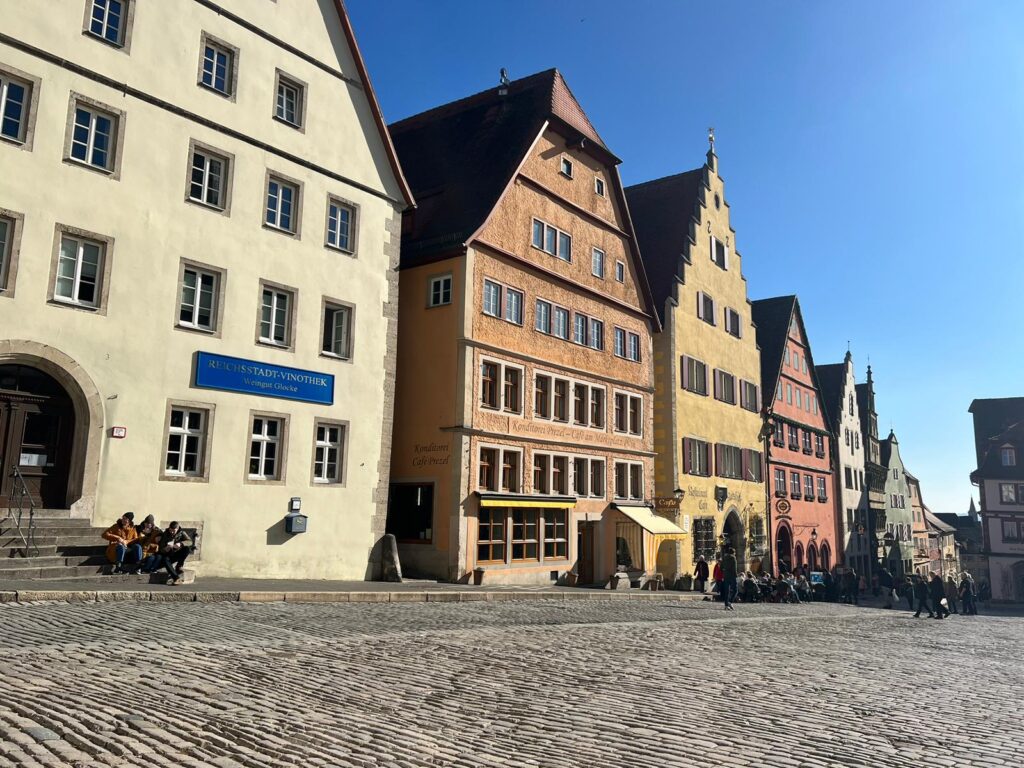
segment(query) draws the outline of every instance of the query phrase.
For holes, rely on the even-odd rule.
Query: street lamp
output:
[[[818,535],[816,529],[817,528],[812,528],[812,532],[811,533],[810,538],[812,542],[816,542]]]
[[[673,491],[673,497],[677,502],[681,502],[685,495],[685,491],[678,487]]]

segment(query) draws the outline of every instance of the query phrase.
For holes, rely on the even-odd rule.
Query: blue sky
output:
[[[1024,396],[1022,318],[1024,183],[1024,2],[613,2],[609,0],[490,0],[347,0],[350,13],[386,118],[390,122],[495,85],[502,66],[515,78],[557,66],[607,144],[624,161],[620,169],[626,185],[696,167],[704,161],[707,127],[712,124],[750,299],[798,293],[818,364],[842,361],[849,340],[861,382],[869,358],[874,371],[882,437],[895,428],[907,467],[921,479],[925,501],[933,511],[964,511],[972,494],[973,430],[967,408],[974,397]]]

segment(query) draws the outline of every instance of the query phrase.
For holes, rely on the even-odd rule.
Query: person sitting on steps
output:
[[[138,541],[139,535],[133,523],[134,517],[134,512],[126,512],[111,526],[102,534],[103,538],[110,542],[106,551],[106,557],[114,566],[113,573],[133,572],[137,570],[142,559],[142,548]]]
[[[142,573],[154,573],[161,565],[162,558],[159,552],[159,543],[162,532],[155,524],[153,515],[148,515],[137,529],[139,536],[138,542],[142,548],[142,557],[140,569]]]
[[[182,581],[185,560],[192,551],[191,542],[177,521],[172,521],[160,537],[159,551],[163,558],[163,564],[171,576],[168,583],[173,584],[178,584]]]

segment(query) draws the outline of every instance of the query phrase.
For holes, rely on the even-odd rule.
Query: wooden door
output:
[[[580,584],[590,584],[594,583],[595,566],[594,561],[595,554],[594,533],[596,524],[592,522],[579,522],[578,530],[577,556],[578,560],[577,571],[579,575],[578,580]]]
[[[3,434],[3,445],[0,449],[3,479],[0,489],[0,506],[18,506],[17,497],[23,486],[15,479],[15,468],[19,471],[35,507],[50,508],[65,507],[69,474],[69,460],[73,429],[73,416],[69,405],[60,399],[8,396],[4,401]],[[21,506],[28,506],[24,500]]]

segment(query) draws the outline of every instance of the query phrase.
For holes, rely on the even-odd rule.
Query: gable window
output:
[[[90,308],[98,307],[100,301],[105,245],[99,242],[64,234],[61,239],[54,293],[55,300]]]
[[[601,249],[593,248],[592,251],[592,274],[595,276],[603,279],[605,276],[605,253]]]
[[[303,123],[305,100],[305,88],[302,83],[278,71],[276,75],[275,118],[295,128],[301,128]]]
[[[538,219],[533,219],[531,245],[567,262],[571,261],[571,250],[572,240],[570,235]]]
[[[267,185],[265,223],[267,227],[280,231],[292,234],[297,234],[299,191],[299,186],[269,174]]]
[[[328,197],[326,242],[327,246],[349,253],[354,252],[355,240],[354,236],[356,215],[355,207],[332,197]]]
[[[329,303],[325,303],[324,307],[322,341],[321,349],[324,354],[347,360],[351,357],[351,335],[352,311],[351,307]]]
[[[19,143],[25,142],[28,129],[28,121],[30,104],[31,86],[26,82],[9,76],[6,72],[0,71],[0,137]]]
[[[595,186],[594,184],[595,193],[602,197],[605,196],[605,183],[603,179],[599,177],[595,177]]]
[[[220,276],[217,272],[186,266],[182,274],[178,320],[178,324],[183,327],[211,331],[215,329],[219,282]]]
[[[755,413],[759,411],[759,398],[758,387],[750,382],[741,380],[740,385],[740,403],[742,408]]]
[[[686,390],[701,395],[706,396],[708,392],[707,379],[707,367],[705,363],[692,357],[682,356],[680,360],[682,388]]]
[[[251,480],[272,481],[280,480],[282,476],[281,444],[283,440],[284,426],[284,420],[280,418],[272,418],[254,415],[252,423],[248,475]]]
[[[702,292],[697,292],[697,316],[713,327],[717,323],[716,316],[716,301],[710,296]]]
[[[483,288],[483,299],[482,310],[484,314],[500,318],[502,315],[502,286],[485,278]]]
[[[726,332],[737,338],[742,338],[742,333],[740,315],[734,310],[726,307],[724,316]]]
[[[538,299],[535,306],[535,329],[546,334],[551,334],[551,311],[552,307],[550,303],[544,300]]]
[[[199,81],[201,85],[225,96],[231,96],[234,92],[234,86],[236,51],[225,44],[208,37],[204,32],[202,42],[202,55]]]
[[[604,348],[603,335],[603,322],[599,320],[591,318],[590,325],[590,347],[601,352]]]
[[[103,171],[114,171],[115,159],[118,119],[114,114],[103,111],[81,101],[76,101],[74,108],[74,116],[71,135],[70,158],[81,163]]]
[[[694,438],[683,438],[684,473],[688,474],[707,477],[710,477],[710,443]]]
[[[431,307],[441,306],[450,304],[452,299],[452,275],[442,276],[431,278],[429,285],[429,293],[428,306]]]
[[[573,162],[568,158],[564,156],[560,158],[560,173],[569,178],[573,178]]]
[[[345,440],[347,432],[346,424],[322,422],[317,420],[315,427],[314,461],[313,468],[313,482],[317,484],[341,484],[343,477]]]
[[[127,0],[92,0],[92,4],[88,30],[90,34],[116,46],[122,46],[124,42],[125,13],[127,9]]]
[[[206,451],[207,427],[209,410],[174,406],[170,409],[165,453],[164,476],[177,476],[200,477],[204,474],[204,455]]]
[[[640,339],[639,335],[631,332],[627,333],[627,359],[634,362],[640,362]]]
[[[735,376],[724,371],[718,370],[714,370],[714,397],[718,400],[732,405],[736,404],[736,381]]]
[[[1010,446],[1003,446],[1000,451],[1001,455],[1001,465],[1007,467],[1016,466],[1016,451],[1014,447]]]
[[[291,321],[293,309],[293,294],[288,291],[275,288],[266,285],[262,289],[262,295],[259,334],[259,342],[284,347],[291,346]]]
[[[624,283],[625,277],[625,263],[622,261],[616,261],[615,272],[615,277],[616,281],[620,283]]]
[[[786,394],[787,404],[793,405],[793,389],[791,384],[787,382],[786,385]]]
[[[721,241],[711,236],[711,258],[714,263],[724,270],[728,270],[728,246]]]
[[[226,210],[226,197],[228,161],[225,157],[213,153],[203,148],[193,147],[189,189],[189,200],[220,210]]]
[[[777,384],[776,399],[777,401],[782,402],[783,400],[783,392],[782,383],[780,380]]]
[[[784,360],[786,365],[791,365],[791,352],[789,347],[787,346],[784,351]]]

